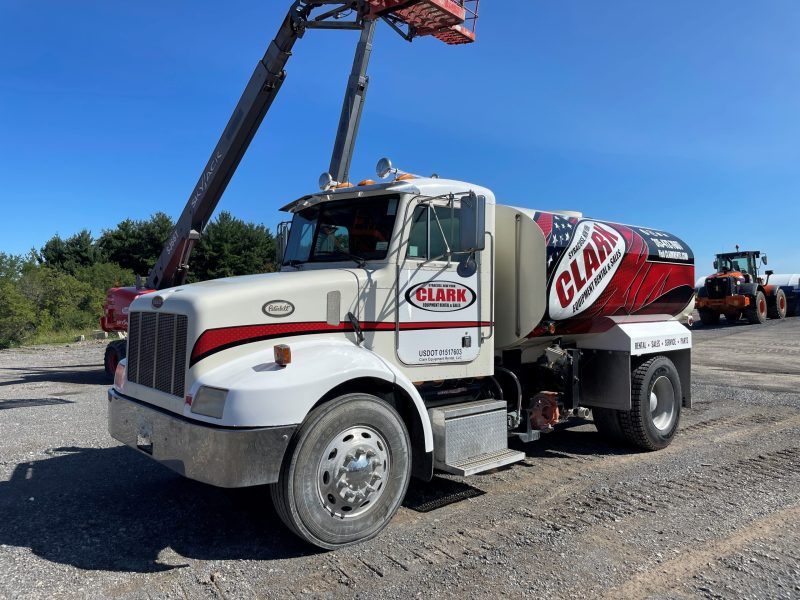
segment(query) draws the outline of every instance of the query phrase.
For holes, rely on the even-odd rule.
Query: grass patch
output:
[[[98,331],[95,329],[78,329],[74,330],[57,331],[43,332],[38,332],[32,337],[25,342],[24,346],[43,345],[55,345],[73,343],[78,339],[80,335],[84,335],[88,341],[92,338],[93,332]]]

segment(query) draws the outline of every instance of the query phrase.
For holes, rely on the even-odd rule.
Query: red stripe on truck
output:
[[[235,346],[278,338],[300,335],[309,335],[342,332],[353,332],[351,323],[341,323],[337,325],[331,325],[326,322],[296,322],[290,323],[251,325],[219,328],[207,330],[202,333],[196,342],[191,353],[190,366],[215,353]],[[492,326],[490,322],[465,321],[436,321],[426,322],[400,323],[400,329],[405,331],[439,329],[455,329]],[[395,323],[388,322],[360,322],[363,331],[395,331]]]

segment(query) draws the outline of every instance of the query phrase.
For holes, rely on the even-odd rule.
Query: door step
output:
[[[501,400],[487,399],[438,407],[429,409],[434,440],[434,465],[436,469],[463,476],[471,475],[522,460],[526,455],[522,452],[508,449],[508,419],[506,402]]]
[[[457,475],[464,476],[468,476],[487,471],[510,464],[521,461],[525,458],[525,452],[507,449],[496,452],[486,454],[471,458],[455,464],[437,464],[437,468],[443,471]]]

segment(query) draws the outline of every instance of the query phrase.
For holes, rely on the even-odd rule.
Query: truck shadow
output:
[[[109,385],[109,381],[104,373],[102,366],[88,365],[80,365],[75,367],[66,366],[50,367],[36,367],[32,366],[22,367],[4,367],[1,371],[19,371],[17,376],[0,382],[0,386],[6,386],[33,383],[65,383],[87,385]]]
[[[50,458],[18,464],[9,481],[0,482],[0,544],[30,548],[33,553],[47,560],[86,569],[148,573],[164,571],[183,566],[180,558],[168,552],[160,561],[160,553],[169,547],[184,557],[205,560],[227,560],[234,559],[267,560],[311,554],[315,551],[292,536],[279,520],[266,487],[237,490],[218,489],[182,478],[125,447],[98,449],[72,447],[52,449]]]

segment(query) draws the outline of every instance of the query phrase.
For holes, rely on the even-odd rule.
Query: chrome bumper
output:
[[[277,481],[285,451],[297,426],[249,428],[224,428],[212,426],[167,413],[122,395],[111,388],[108,393],[108,429],[112,437],[132,448],[136,449],[176,472],[188,478],[220,487],[231,488],[273,483]]]

